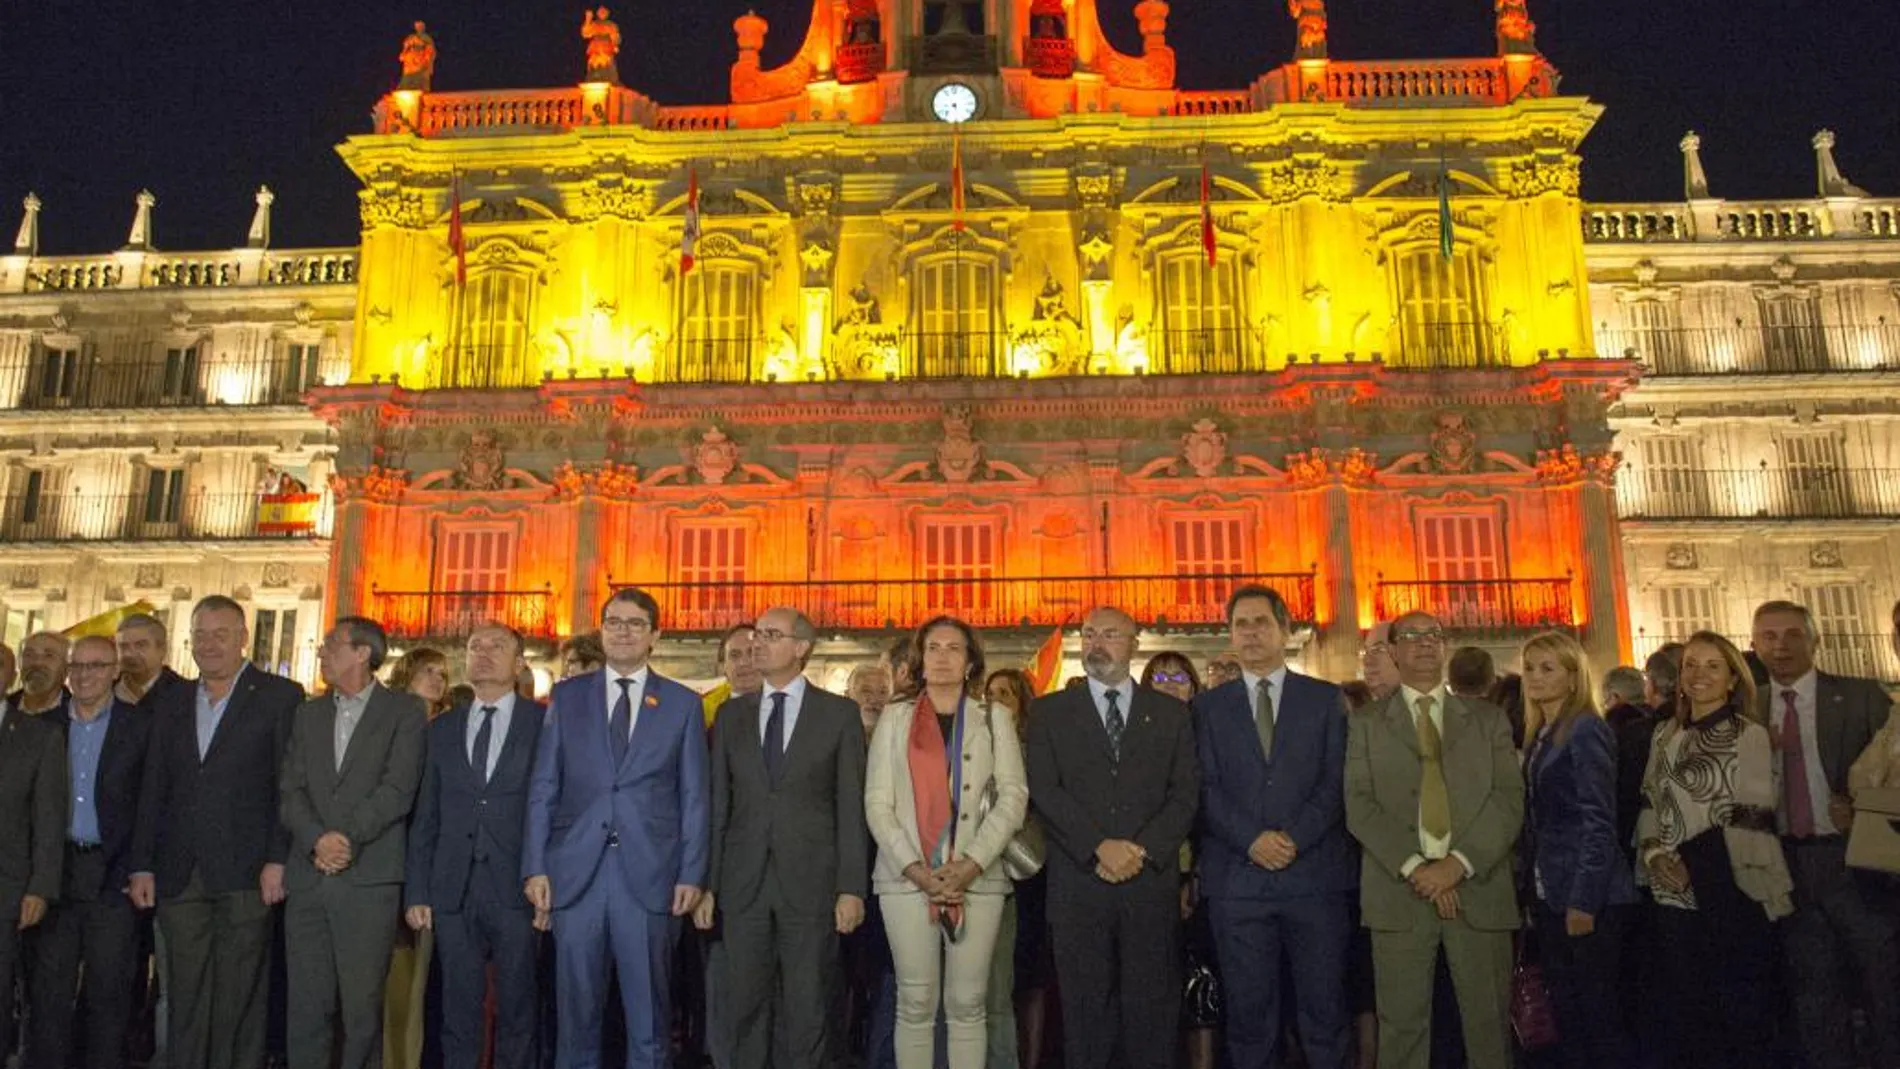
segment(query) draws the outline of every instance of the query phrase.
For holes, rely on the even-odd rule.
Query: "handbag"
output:
[[[1866,788],[1857,793],[1854,800],[1855,812],[1847,847],[1846,863],[1850,867],[1900,875],[1900,788]]]
[[[1524,961],[1521,949],[1512,976],[1510,1011],[1512,1027],[1520,1045],[1526,1051],[1540,1050],[1555,1044],[1559,1037],[1554,1009],[1541,967],[1537,964]]]
[[[1026,815],[1024,824],[1005,847],[1001,857],[1005,873],[1012,881],[1019,882],[1032,878],[1040,872],[1045,862],[1046,845],[1040,828]],[[1000,791],[992,772],[983,789],[979,802],[977,821],[978,827],[999,801]],[[985,726],[990,742],[993,771],[995,750],[994,735],[990,719],[986,712]]]

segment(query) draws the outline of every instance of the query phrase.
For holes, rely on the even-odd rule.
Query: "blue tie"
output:
[[[485,785],[489,777],[489,759],[493,721],[497,708],[492,705],[486,705],[481,708],[482,718],[473,745],[472,767],[479,781]]]
[[[766,727],[764,757],[769,780],[774,788],[778,786],[782,770],[785,746],[784,715],[787,696],[786,692],[775,692],[770,696],[772,704]]]
[[[622,764],[628,751],[631,726],[631,707],[630,688],[633,682],[632,678],[621,678],[616,680],[620,693],[612,712],[609,728],[611,751],[615,769]]]

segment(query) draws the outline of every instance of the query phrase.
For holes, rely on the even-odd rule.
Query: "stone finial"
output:
[[[247,237],[248,248],[265,249],[269,248],[270,232],[271,206],[274,200],[274,193],[266,186],[261,186],[255,195],[256,207]]]
[[[1812,146],[1816,154],[1817,179],[1820,197],[1867,197],[1866,191],[1848,181],[1839,168],[1832,153],[1837,140],[1833,131],[1823,129],[1815,134],[1812,140]]]
[[[1496,0],[1496,35],[1500,55],[1536,55],[1537,51],[1534,35],[1535,25],[1529,16],[1526,0]]]
[[[1685,198],[1691,200],[1709,198],[1709,185],[1700,155],[1701,139],[1695,132],[1690,131],[1680,140],[1679,147],[1683,155],[1685,190]]]
[[[1167,49],[1165,34],[1170,5],[1163,0],[1142,0],[1135,5],[1134,12],[1143,41],[1143,54]]]
[[[14,245],[14,254],[19,255],[32,256],[37,255],[39,232],[39,213],[43,203],[30,191],[23,200],[24,212]]]
[[[749,8],[746,13],[734,20],[733,27],[742,60],[749,58],[755,63],[765,41],[769,27],[767,20]]]
[[[143,251],[152,249],[152,211],[158,200],[149,190],[142,190],[137,194],[135,216],[128,235],[126,251]]]

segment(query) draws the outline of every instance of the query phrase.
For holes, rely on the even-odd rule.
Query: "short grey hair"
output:
[[[1606,696],[1615,698],[1632,705],[1641,703],[1645,694],[1645,676],[1640,670],[1629,666],[1619,666],[1608,671],[1603,679],[1603,690]]]
[[[154,631],[162,643],[168,640],[168,630],[165,624],[154,615],[142,612],[128,615],[119,622],[115,633],[122,634],[130,630],[145,629]]]
[[[1789,600],[1773,600],[1760,604],[1754,611],[1750,625],[1758,624],[1762,617],[1772,614],[1783,613],[1798,615],[1802,621],[1803,627],[1810,641],[1817,641],[1821,638],[1813,613],[1807,606]]]

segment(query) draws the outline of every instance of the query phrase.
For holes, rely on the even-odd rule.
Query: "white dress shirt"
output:
[[[1125,679],[1111,687],[1090,676],[1086,680],[1098,715],[1106,729],[1107,725],[1108,707],[1107,694],[1112,691],[1117,693],[1117,707],[1123,717],[1124,731],[1130,722],[1130,709],[1134,687],[1133,679]]]
[[[355,695],[348,695],[338,690],[333,693],[335,708],[334,739],[336,764],[339,772],[344,763],[349,743],[365,712],[368,703],[377,685],[373,678],[369,685]]]
[[[772,696],[776,693],[786,694],[783,713],[782,744],[788,751],[807,688],[807,681],[801,673],[783,687],[775,687],[768,683],[762,688],[759,722],[760,741],[762,746],[766,744],[768,727],[772,709]]]
[[[1272,707],[1270,715],[1276,727],[1279,713],[1283,700],[1286,677],[1288,673],[1287,667],[1283,664],[1263,678],[1243,669],[1242,676],[1250,709],[1257,720],[1259,710],[1254,707],[1254,701],[1260,681],[1264,678],[1270,687],[1269,694]]]
[[[1451,848],[1450,837],[1441,838],[1429,835],[1423,828],[1422,799],[1419,823],[1420,852],[1401,866],[1401,876],[1409,877],[1414,869],[1428,861],[1440,860],[1448,856],[1456,858],[1465,868],[1467,876],[1475,874],[1475,870],[1463,853]],[[1419,699],[1428,696],[1433,699],[1430,715],[1440,740],[1441,768],[1445,749],[1444,717],[1446,703],[1450,695],[1446,686],[1442,683],[1429,692],[1421,692],[1402,684],[1400,692],[1415,730]],[[1448,788],[1450,778],[1447,772]]]
[[[1832,797],[1819,751],[1817,715],[1817,672],[1811,669],[1791,685],[1770,682],[1768,688],[1770,701],[1769,720],[1779,734],[1785,717],[1786,703],[1784,692],[1792,690],[1796,696],[1796,710],[1801,740],[1801,749],[1815,836],[1839,835],[1840,831],[1832,822],[1829,807]],[[1785,796],[1779,808],[1780,830],[1785,833],[1789,831]],[[1784,782],[1784,792],[1794,786]]]
[[[475,757],[475,746],[485,707],[492,706],[495,710],[492,718],[486,766],[482,771],[484,782],[492,778],[511,724],[517,693],[511,688],[494,702],[484,702],[478,697],[471,702],[465,733],[465,748],[471,767]]]
[[[605,714],[611,727],[614,709],[619,699],[621,691],[618,681],[625,678],[632,681],[627,690],[630,706],[628,741],[633,737],[642,709],[645,688],[650,668],[644,665],[631,674],[622,675],[610,667],[603,666],[602,670],[605,682]]]

